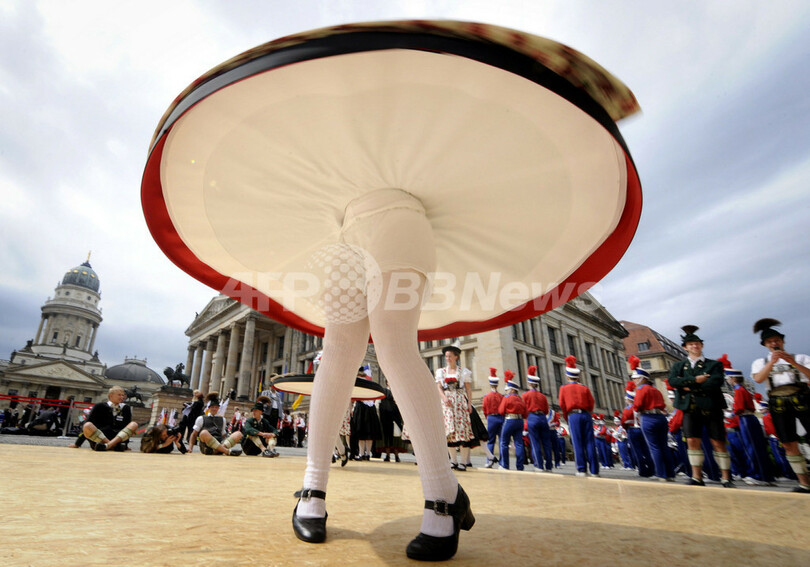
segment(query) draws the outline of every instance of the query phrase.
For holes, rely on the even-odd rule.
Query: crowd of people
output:
[[[703,342],[694,326],[685,326],[682,343],[689,356],[671,367],[666,383],[667,392],[673,411],[669,411],[665,398],[637,357],[629,357],[631,372],[626,388],[626,407],[613,413],[612,423],[594,412],[594,398],[589,388],[581,382],[575,356],[566,357],[566,383],[558,389],[559,413],[540,390],[541,380],[536,366],[529,367],[526,378],[529,388],[524,392],[510,369],[504,372],[504,395],[499,392],[501,381],[495,368],[490,368],[490,392],[483,397],[484,425],[471,401],[472,371],[459,365],[461,350],[457,343],[443,347],[446,364],[434,373],[443,409],[449,465],[456,472],[471,468],[470,450],[483,444],[486,455],[486,468],[510,468],[510,452],[514,452],[516,469],[523,471],[530,462],[537,471],[550,472],[565,465],[569,444],[578,476],[598,476],[601,467],[635,470],[639,476],[671,482],[682,474],[692,486],[704,486],[708,480],[732,489],[736,479],[750,485],[775,486],[777,477],[798,480],[795,492],[810,493],[806,463],[810,447],[799,438],[810,429],[810,357],[784,352],[784,336],[774,328],[780,322],[766,318],[754,326],[771,355],[755,360],[750,373],[756,382],[769,382],[769,399],[745,389],[743,371],[735,369],[725,354],[714,361],[703,356]],[[301,447],[305,444],[307,423],[304,413],[292,414],[274,387],[260,394],[248,414],[237,407],[228,422],[219,411],[222,405],[216,392],[205,397],[196,390],[176,428],[159,422],[146,431],[141,442],[141,452],[193,452],[196,444],[202,454],[279,456],[275,446]],[[356,400],[350,403],[338,432],[332,461],[344,466],[351,460],[400,461],[400,454],[408,451],[408,433],[391,391],[386,387],[381,401]],[[107,400],[90,408],[74,448],[87,441],[95,451],[124,451],[137,429],[121,387],[112,387]],[[371,379],[368,367],[359,368],[357,378]]]

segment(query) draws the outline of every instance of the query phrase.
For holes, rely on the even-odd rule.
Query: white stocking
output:
[[[367,349],[369,333],[368,317],[359,321],[345,324],[327,323],[324,336],[322,361],[316,372],[311,400],[306,472],[304,479],[303,488],[326,491],[335,438],[350,399],[354,381]],[[303,518],[324,517],[326,512],[324,499],[315,498],[299,501],[297,515]]]
[[[446,440],[442,408],[434,380],[418,350],[417,331],[420,314],[420,305],[425,285],[425,277],[415,272],[385,272],[383,276],[383,287],[382,300],[369,314],[372,336],[379,363],[385,374],[397,403],[418,459],[418,466],[425,500],[443,500],[449,503],[455,502],[459,484],[447,463]],[[392,278],[402,274],[418,277],[418,285],[414,288],[419,300],[412,308],[392,308],[388,297],[392,284]],[[439,516],[431,510],[424,510],[421,532],[432,536],[443,537],[453,534],[452,516]]]

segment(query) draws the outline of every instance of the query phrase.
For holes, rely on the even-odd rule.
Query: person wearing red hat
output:
[[[623,470],[633,470],[633,464],[627,440],[627,432],[622,423],[621,412],[620,410],[615,410],[614,415],[614,420],[616,426],[614,435],[616,439],[617,449],[622,462]]]
[[[743,386],[744,378],[741,371],[733,368],[726,353],[718,359],[723,364],[726,378],[734,393],[732,405],[732,412],[738,418],[739,435],[749,466],[749,477],[743,477],[743,481],[749,484],[755,484],[754,479],[773,486],[775,479],[762,427],[757,418],[754,398],[750,392]]]
[[[608,431],[603,414],[592,415],[594,423],[594,442],[601,465],[605,468],[613,468],[613,459],[609,439]]]
[[[538,374],[537,366],[529,366],[527,374],[527,379],[530,389],[521,396],[527,407],[529,414],[527,420],[528,435],[531,445],[531,453],[534,466],[537,470],[544,470],[551,473],[553,461],[550,430],[547,419],[549,405],[546,396],[539,391],[540,378]]]
[[[678,409],[674,409],[674,411],[668,415],[668,426],[669,432],[676,445],[674,450],[675,456],[675,469],[676,474],[690,474],[691,470],[691,466],[689,462],[686,442],[683,436],[682,431],[683,412]],[[672,402],[675,396],[675,389],[666,381],[668,399]]]
[[[715,360],[708,359],[703,356],[703,340],[695,334],[699,327],[692,325],[687,325],[681,328],[686,333],[681,337],[682,345],[688,353],[687,359],[677,362],[670,368],[669,383],[676,388],[676,396],[673,405],[684,412],[683,429],[687,442],[689,459],[692,470],[692,475],[688,484],[696,486],[703,486],[704,482],[702,478],[705,449],[702,444],[704,430],[708,437],[721,474],[723,487],[733,488],[730,467],[730,457],[727,450],[723,414],[726,404],[721,391],[724,380],[722,364]]]
[[[559,468],[565,464],[566,460],[565,440],[561,434],[562,427],[561,426],[559,414],[556,410],[550,408],[548,420],[550,429],[550,436],[554,460],[555,468]]]
[[[632,377],[636,384],[635,395],[633,406],[634,411],[639,414],[641,430],[650,452],[652,458],[656,476],[662,481],[674,481],[674,465],[671,452],[667,444],[668,428],[666,405],[660,391],[652,385],[651,377],[644,369],[637,367],[633,369]]]
[[[496,368],[490,368],[490,373],[489,382],[491,391],[484,396],[482,403],[484,415],[487,421],[487,430],[488,438],[485,446],[487,453],[487,461],[484,468],[492,468],[497,461],[494,452],[496,441],[500,437],[503,426],[504,420],[503,414],[499,413],[500,404],[504,397],[498,390],[499,381]]]
[[[596,453],[593,432],[593,421],[591,415],[595,402],[592,393],[588,387],[579,383],[580,371],[576,366],[576,357],[569,356],[565,359],[566,363],[565,373],[569,382],[560,387],[558,397],[563,417],[569,424],[571,440],[577,469],[576,476],[585,476],[587,467],[593,476],[599,476],[599,464]]]
[[[626,387],[626,399],[628,404],[624,409],[622,413],[622,424],[627,432],[629,448],[639,475],[646,478],[654,475],[654,468],[653,461],[643,434],[640,427],[639,417],[633,408],[636,388],[634,382],[630,381]]]
[[[510,370],[505,370],[505,382],[506,394],[499,407],[499,412],[505,417],[500,442],[500,458],[499,463],[502,468],[509,469],[509,446],[510,440],[514,445],[516,456],[516,470],[524,470],[525,456],[523,437],[524,420],[528,418],[528,410],[525,403],[518,393],[519,385],[513,381],[515,374]]]
[[[777,435],[785,450],[787,459],[799,482],[794,492],[810,494],[810,477],[808,473],[806,461],[799,448],[796,422],[800,421],[806,431],[810,431],[810,356],[802,354],[789,354],[784,349],[784,334],[773,328],[781,324],[778,320],[767,318],[755,322],[754,333],[759,332],[762,345],[769,349],[769,356],[753,361],[751,371],[753,380],[758,383],[768,382],[769,409]]]

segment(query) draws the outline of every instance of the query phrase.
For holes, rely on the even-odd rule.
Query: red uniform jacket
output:
[[[633,409],[638,412],[655,409],[666,410],[666,405],[663,396],[659,390],[648,383],[637,388],[633,405]]]
[[[770,413],[766,413],[763,417],[763,426],[765,431],[767,435],[771,436],[772,435],[776,437],[776,433]]]
[[[539,411],[544,414],[548,414],[549,406],[546,396],[537,390],[529,390],[522,395],[522,398],[526,405],[529,412]]]
[[[588,387],[576,382],[571,382],[560,387],[559,392],[559,403],[563,416],[567,421],[569,412],[574,409],[579,409],[589,413],[593,411],[595,402],[592,394]]]
[[[753,397],[749,391],[741,385],[736,385],[734,391],[734,395],[733,410],[736,415],[740,415],[745,411],[755,411],[754,401]]]
[[[674,433],[681,429],[683,420],[683,413],[681,409],[677,409],[673,415],[669,422],[669,432]]]
[[[726,428],[739,428],[739,419],[736,415],[729,418],[725,418],[725,423],[724,423]]]
[[[492,391],[484,396],[482,404],[483,404],[483,412],[485,417],[491,415],[500,414],[499,409],[501,402],[504,398],[503,394],[495,391]]]
[[[525,420],[528,416],[528,409],[520,396],[516,394],[511,394],[504,397],[500,404],[498,412],[504,415],[508,413],[515,414],[521,414]]]
[[[636,427],[638,426],[635,420],[635,416],[633,407],[628,407],[623,410],[621,420],[623,425],[626,429],[630,427]]]

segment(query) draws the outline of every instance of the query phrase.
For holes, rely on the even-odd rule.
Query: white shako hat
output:
[[[565,372],[567,377],[575,380],[579,380],[580,376],[580,370],[576,366],[576,357],[572,355],[565,358],[566,365]]]
[[[341,236],[348,205],[394,189],[420,206],[424,219],[435,232],[435,270],[465,283],[472,272],[484,279],[500,273],[495,302],[457,290],[445,308],[422,311],[417,339],[431,340],[468,335],[517,323],[555,308],[573,297],[561,290],[583,290],[601,280],[620,260],[633,238],[641,214],[641,189],[636,168],[616,122],[641,110],[631,91],[591,58],[555,41],[499,26],[471,22],[414,20],[345,24],[285,36],[237,55],[201,76],[176,97],[160,121],[151,142],[141,186],[141,201],[149,230],[164,253],[190,276],[292,328],[322,337],[327,318],[322,295],[301,284],[301,274],[323,277],[331,259],[344,261]],[[492,217],[510,218],[510,231],[490,231]],[[507,289],[543,290],[539,296],[499,293]],[[355,288],[363,290],[364,277],[352,269]],[[363,302],[347,310],[347,317],[362,315]],[[523,238],[532,240],[532,246],[513,246]],[[375,273],[361,258],[362,273]]]
[[[630,377],[632,379],[647,378],[645,379],[651,380],[650,375],[647,371],[640,367],[641,362],[639,358],[632,355],[629,359],[629,364],[632,371]]]
[[[724,373],[726,378],[731,378],[742,377],[743,373],[741,370],[732,368],[732,362],[728,359],[728,355],[724,353],[717,360],[722,363],[724,369]]]
[[[500,381],[500,380],[497,375],[497,369],[495,368],[490,368],[490,375],[488,379],[491,386],[498,386]]]
[[[529,366],[527,373],[527,380],[532,384],[539,385],[541,381],[538,375],[538,370],[537,366]]]
[[[504,372],[505,376],[505,387],[510,388],[516,390],[520,390],[520,385],[513,381],[515,373],[510,370],[507,370]]]

